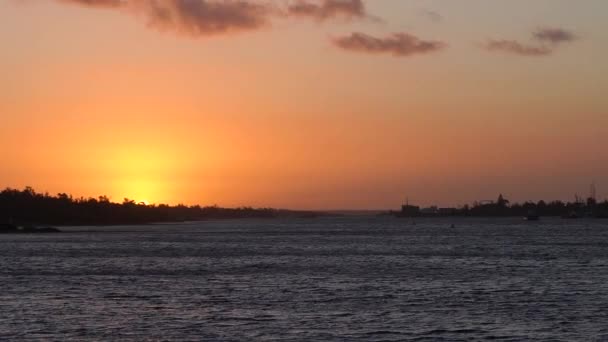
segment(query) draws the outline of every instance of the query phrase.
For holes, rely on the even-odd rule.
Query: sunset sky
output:
[[[604,0],[316,0],[234,1],[190,0],[0,0],[0,187],[34,187],[37,191],[67,192],[77,196],[107,195],[117,202],[126,197],[139,201],[230,206],[250,205],[300,209],[395,209],[407,198],[419,204],[449,206],[496,198],[499,192],[512,200],[573,199],[575,193],[586,196],[593,181],[602,199],[608,196],[608,3]]]

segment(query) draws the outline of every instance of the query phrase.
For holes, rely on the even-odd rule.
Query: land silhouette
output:
[[[137,203],[133,200],[125,198],[122,203],[114,203],[106,196],[100,196],[96,198],[75,198],[65,193],[50,195],[46,193],[39,193],[29,186],[22,190],[8,188],[0,192],[0,230],[8,230],[12,227],[29,227],[41,225],[106,225],[129,224],[143,224],[159,222],[176,222],[218,219],[256,218],[295,217],[308,217],[320,214],[315,212],[282,210],[269,208],[253,208],[249,207],[231,208],[223,208],[216,206],[196,206]]]
[[[512,203],[500,193],[496,201],[475,202],[471,205],[468,204],[458,208],[439,208],[435,206],[427,208],[422,208],[415,205],[406,204],[402,206],[401,211],[393,211],[389,213],[399,217],[426,217],[447,216],[492,217],[525,217],[554,216],[572,219],[585,217],[600,218],[608,218],[608,200],[599,203],[593,195],[585,199],[575,196],[575,202],[565,202],[557,200],[548,202],[541,200],[537,202],[527,201],[523,203]]]
[[[254,208],[250,207],[226,208],[215,206],[151,204],[139,203],[126,198],[120,203],[111,202],[107,195],[96,198],[75,198],[65,193],[54,195],[36,192],[33,188],[27,187],[22,190],[7,188],[0,192],[0,232],[55,232],[50,226],[80,225],[150,224],[148,223],[195,221],[217,219],[297,217],[311,217],[330,214],[321,212],[281,210],[270,208]],[[403,205],[400,211],[389,211],[388,214],[400,217],[451,217],[455,216],[472,217],[521,217],[558,216],[572,219],[585,217],[608,218],[608,200],[599,203],[593,196],[584,200],[577,197],[574,202],[550,201],[512,203],[501,194],[496,201],[477,202],[457,208],[442,208],[434,207],[424,208],[409,204]]]

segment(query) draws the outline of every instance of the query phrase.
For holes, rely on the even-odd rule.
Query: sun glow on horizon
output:
[[[568,200],[574,192],[583,193],[593,179],[599,184],[598,197],[607,197],[608,152],[608,100],[603,90],[608,88],[605,56],[608,51],[606,21],[596,14],[608,11],[608,0],[590,0],[578,7],[551,0],[487,2],[383,1],[363,0],[369,13],[383,22],[323,18],[324,25],[307,24],[304,17],[275,18],[277,23],[238,34],[188,35],[180,30],[191,26],[175,26],[162,34],[103,1],[28,1],[28,6],[15,5],[15,1],[0,1],[0,35],[2,42],[0,64],[0,187],[23,188],[31,185],[36,191],[72,194],[75,198],[104,196],[119,204],[126,198],[135,203],[275,207],[298,209],[379,209],[397,207],[406,196],[422,205],[454,206],[496,196],[500,191],[514,201],[544,198]],[[428,5],[446,20],[430,20],[419,11]],[[429,42],[436,48],[426,51],[408,47]],[[494,40],[491,50],[484,42]]]
[[[159,143],[130,143],[128,144],[117,144],[104,148],[100,155],[99,159],[91,160],[92,166],[97,172],[97,177],[105,179],[106,185],[113,197],[127,198],[136,202],[148,204],[155,203],[165,203],[172,204],[180,199],[175,197],[175,184],[179,182],[184,170],[190,167],[189,160],[184,149],[174,144],[167,143],[163,144]]]

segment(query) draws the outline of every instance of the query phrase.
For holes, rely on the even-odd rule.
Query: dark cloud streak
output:
[[[101,8],[109,8],[140,17],[144,19],[150,27],[164,31],[168,31],[193,37],[209,36],[236,32],[256,30],[269,24],[269,17],[274,14],[275,10],[272,6],[253,1],[237,0],[214,1],[210,0],[55,0],[62,3]]]
[[[491,51],[505,52],[522,56],[545,56],[553,54],[559,45],[577,40],[576,34],[560,28],[544,28],[536,30],[532,33],[532,37],[538,44],[525,44],[515,40],[510,40],[502,39],[498,40],[492,39],[488,40],[483,46],[484,49]]]
[[[323,21],[340,17],[348,19],[361,18],[368,17],[363,0],[324,0],[320,2],[313,2],[306,0],[298,0],[287,7],[287,13],[289,15],[299,17],[312,18],[319,21]]]
[[[58,0],[61,2],[71,4],[94,7],[111,8],[118,8],[124,6],[126,3],[121,0]]]
[[[194,37],[214,35],[242,31],[256,30],[269,24],[269,17],[273,12],[272,8],[265,5],[247,1],[227,1],[221,2],[198,0],[174,0],[152,1],[145,0],[132,4],[131,8],[137,13],[143,15],[149,26],[161,30],[172,31]]]
[[[445,43],[438,41],[426,41],[407,33],[395,33],[389,36],[381,38],[374,37],[363,33],[355,32],[350,35],[334,38],[333,37],[332,42],[335,46],[344,50],[363,53],[376,54],[390,54],[397,57],[405,57],[417,54],[426,54],[438,51],[446,47]]]
[[[541,46],[537,46],[525,45],[519,42],[512,40],[489,40],[484,46],[486,50],[491,51],[498,51],[507,52],[519,55],[526,56],[543,56],[551,54],[553,50],[547,47]]]
[[[251,0],[54,0],[60,3],[78,5],[88,7],[114,9],[120,12],[134,15],[143,19],[152,28],[194,37],[212,36],[221,34],[256,30],[269,25],[272,18],[298,17],[320,21],[325,21],[335,19],[352,19],[373,18],[367,14],[363,0],[321,0],[317,1],[301,0],[294,0],[282,9],[271,1]]]
[[[570,42],[577,39],[576,35],[566,30],[559,28],[542,28],[534,32],[533,35],[535,39],[541,42],[546,42],[554,44],[558,44],[566,42]]]

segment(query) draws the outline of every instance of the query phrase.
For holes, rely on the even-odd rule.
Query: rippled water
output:
[[[546,219],[534,224],[516,220],[419,220],[415,226],[407,220],[371,217],[361,218],[229,221],[131,227],[72,227],[57,235],[0,235],[0,340],[124,340],[295,341],[508,340],[608,340],[608,221]]]

